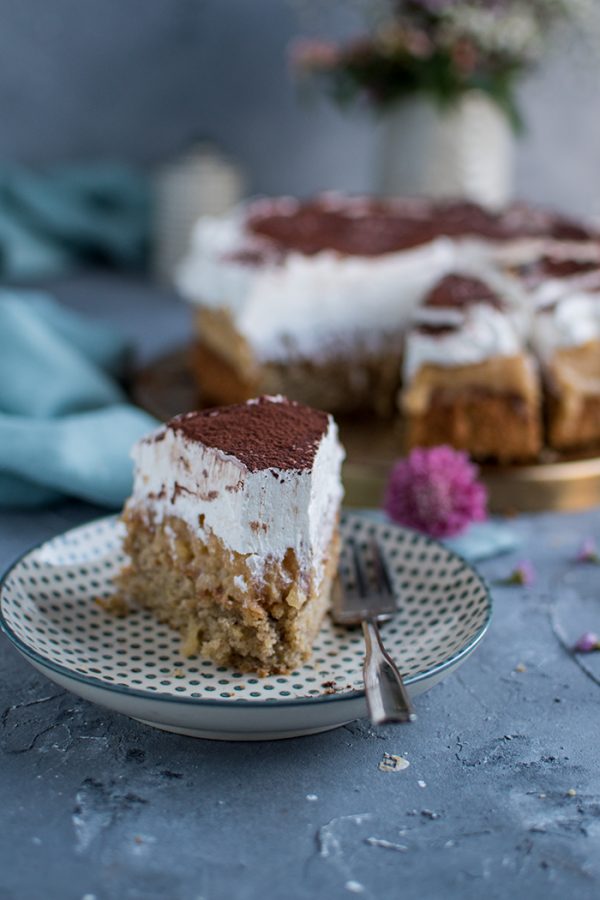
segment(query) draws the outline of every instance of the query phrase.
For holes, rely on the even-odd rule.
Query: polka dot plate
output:
[[[85,698],[160,728],[201,737],[239,740],[280,738],[325,731],[367,714],[362,679],[363,643],[361,630],[338,628],[327,618],[316,641],[312,660],[287,676],[253,677],[196,657],[181,656],[179,635],[144,611],[134,611],[123,619],[110,614],[96,600],[111,597],[113,577],[123,562],[121,525],[113,516],[73,529],[28,552],[5,574],[0,591],[2,629],[19,651],[38,669],[60,685]],[[381,626],[384,644],[399,666],[412,696],[428,689],[462,663],[480,642],[489,624],[492,603],[485,582],[466,562],[442,545],[419,534],[355,513],[345,513],[342,522],[343,547],[351,536],[358,543],[376,537],[386,559],[398,599],[398,614]],[[349,578],[343,549],[340,577]]]

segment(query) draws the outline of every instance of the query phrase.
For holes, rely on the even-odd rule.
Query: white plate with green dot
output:
[[[34,666],[57,684],[91,701],[162,729],[198,737],[229,740],[282,739],[332,729],[367,714],[362,679],[363,643],[361,629],[342,629],[327,618],[315,643],[312,660],[287,676],[253,677],[196,657],[181,656],[179,635],[144,611],[136,611],[121,619],[105,611],[94,599],[111,597],[114,576],[123,562],[121,527],[115,517],[107,517],[69,531],[31,550],[12,566],[1,581],[0,602],[2,628],[14,645]],[[385,645],[399,666],[411,696],[429,689],[461,664],[482,640],[491,619],[491,601],[485,581],[462,559],[442,545],[412,531],[353,513],[344,513],[341,526],[343,541],[341,577],[347,577],[344,550],[350,537],[358,543],[376,538],[386,559],[398,599],[399,614],[381,627]]]

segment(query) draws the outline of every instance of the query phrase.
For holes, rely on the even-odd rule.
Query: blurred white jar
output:
[[[243,194],[244,186],[241,171],[235,164],[209,143],[200,143],[189,149],[184,155],[165,164],[158,169],[154,177],[153,249],[152,254],[154,276],[163,282],[172,283],[176,266],[187,252],[192,228],[199,217],[205,215],[217,215],[225,212],[239,202]]]

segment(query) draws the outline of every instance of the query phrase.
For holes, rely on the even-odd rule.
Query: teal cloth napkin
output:
[[[121,165],[105,163],[91,163],[58,167],[48,171],[40,172],[13,165],[0,166],[0,275],[10,281],[51,277],[63,274],[81,262],[107,263],[122,267],[140,267],[144,262],[148,244],[150,216],[150,191],[147,179],[141,174]]]
[[[520,541],[517,533],[510,525],[496,519],[491,519],[481,523],[474,523],[461,535],[451,538],[442,539],[442,543],[470,562],[476,562],[514,551],[519,547]],[[391,521],[382,510],[369,510],[364,513],[379,521]]]
[[[519,548],[520,541],[516,531],[509,525],[501,521],[492,519],[485,522],[472,524],[465,533],[453,538],[447,538],[441,541],[452,550],[471,562],[476,562],[514,551]]]
[[[132,468],[129,452],[133,442],[157,425],[150,416],[127,403],[116,377],[123,372],[128,353],[127,342],[110,328],[83,318],[63,308],[47,295],[35,292],[2,290],[0,294],[0,507],[33,506],[51,502],[67,494],[109,507],[118,507],[130,492]]]

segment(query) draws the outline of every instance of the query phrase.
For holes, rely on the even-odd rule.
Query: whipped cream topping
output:
[[[475,259],[469,251],[463,258],[460,270],[451,273],[435,285],[423,304],[413,315],[412,326],[406,337],[404,360],[404,378],[409,381],[421,367],[428,364],[445,367],[475,364],[497,356],[512,356],[522,352],[529,327],[529,314],[525,296],[516,279],[492,268],[481,259]]]
[[[415,310],[435,283],[451,270],[472,269],[475,274],[482,272],[506,304],[506,313],[520,339],[531,335],[533,311],[538,303],[529,286],[510,270],[549,254],[567,259],[600,260],[600,252],[591,230],[548,213],[516,205],[495,218],[469,203],[436,207],[424,200],[390,202],[386,207],[417,227],[425,224],[421,241],[401,249],[373,255],[319,248],[318,236],[311,232],[319,225],[319,216],[340,213],[338,227],[343,231],[351,220],[372,216],[370,238],[384,247],[389,223],[377,220],[378,200],[327,195],[308,205],[287,196],[243,205],[225,216],[203,218],[196,224],[189,253],[179,267],[177,282],[181,294],[194,305],[229,311],[235,329],[245,339],[258,363],[284,362],[296,359],[322,360],[357,349],[376,353],[393,341],[398,346],[399,337],[408,327]],[[487,357],[514,347],[509,324],[501,322],[501,314],[487,310],[468,316],[474,343],[462,351],[461,360]],[[267,229],[253,228],[251,223],[279,217],[297,218],[295,223],[276,222],[280,242]],[[430,341],[431,349],[458,345],[460,338],[447,336]],[[334,229],[326,238],[344,243],[344,235]],[[294,240],[305,241],[311,252],[294,249]],[[560,289],[546,285],[548,295]]]
[[[549,284],[543,298],[544,302],[540,302],[534,319],[532,333],[532,343],[535,350],[544,362],[549,362],[556,351],[561,348],[579,346],[595,340],[600,340],[600,292],[588,292],[579,289],[565,290],[564,285],[562,292],[552,291]]]
[[[562,298],[572,295],[592,294],[600,292],[600,258],[596,266],[590,271],[565,277],[550,277],[541,279],[531,287],[531,293],[534,307],[536,311],[545,307],[552,305]]]
[[[192,303],[211,308],[226,308],[230,313],[237,331],[246,339],[260,362],[328,356],[337,348],[357,345],[375,351],[392,331],[398,331],[406,327],[415,306],[436,280],[454,265],[456,253],[453,241],[441,237],[424,246],[374,257],[344,256],[328,249],[310,256],[292,251],[283,257],[271,256],[259,238],[247,239],[243,211],[239,210],[227,217],[200,220],[195,229],[190,252],[179,268],[177,284],[182,295]],[[253,246],[262,254],[260,265],[247,264],[239,248]]]
[[[428,364],[447,367],[475,364],[496,356],[512,356],[522,352],[523,344],[511,319],[504,312],[484,303],[473,305],[463,312],[455,309],[420,309],[414,328],[407,334],[404,361],[404,377],[409,381],[421,367]]]
[[[545,258],[549,258],[559,261],[566,261],[580,263],[596,263],[600,266],[600,248],[596,240],[582,241],[571,241],[560,240],[550,237],[522,237],[494,246],[491,256],[495,264],[502,268],[516,268],[534,264]]]
[[[218,449],[207,446],[166,425],[137,443],[131,452],[135,465],[133,494],[126,505],[159,522],[169,515],[183,520],[197,536],[213,532],[230,551],[245,555],[254,577],[260,578],[267,560],[282,560],[289,548],[293,550],[302,569],[314,569],[319,580],[323,571],[324,556],[331,540],[343,494],[340,473],[344,452],[339,442],[336,423],[329,416],[327,427],[316,451],[312,467],[305,470],[269,468],[250,471],[239,459]],[[268,398],[277,403],[281,398]]]

